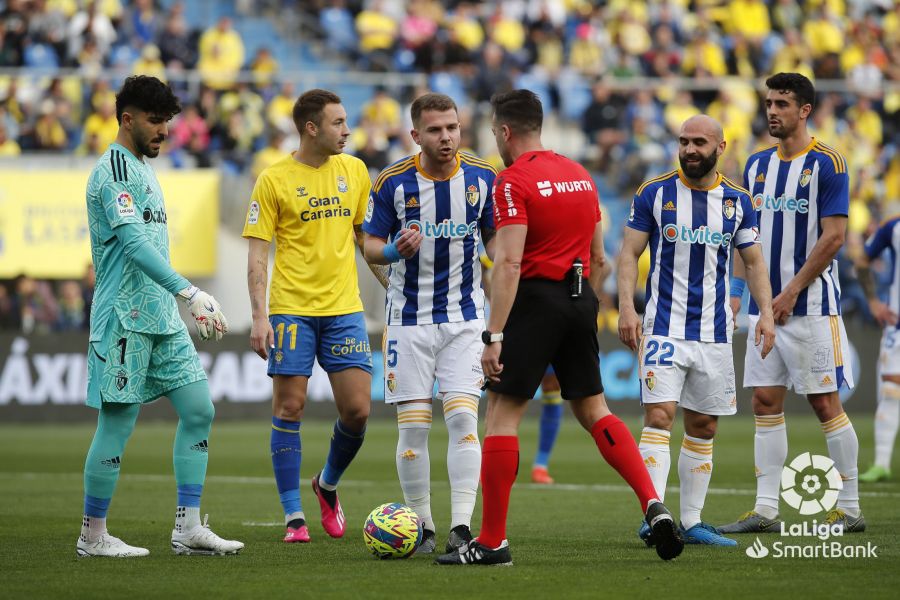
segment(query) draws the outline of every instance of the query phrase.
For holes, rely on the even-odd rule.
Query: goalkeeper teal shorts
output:
[[[89,346],[87,400],[87,405],[99,409],[103,403],[144,403],[151,402],[173,390],[207,378],[189,334],[184,326],[176,333],[163,335],[149,334],[126,330],[113,314],[109,320],[106,334],[102,342],[91,342]]]

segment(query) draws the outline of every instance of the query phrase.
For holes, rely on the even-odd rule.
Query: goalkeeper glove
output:
[[[178,293],[178,297],[185,301],[195,321],[201,339],[208,340],[214,336],[218,342],[228,330],[227,321],[218,302],[209,294],[192,285]]]

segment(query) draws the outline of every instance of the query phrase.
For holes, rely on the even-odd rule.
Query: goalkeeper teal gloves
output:
[[[178,293],[178,297],[185,301],[196,323],[198,332],[201,339],[206,340],[210,339],[214,336],[217,341],[222,339],[223,335],[228,331],[227,321],[218,302],[209,294],[192,285]]]

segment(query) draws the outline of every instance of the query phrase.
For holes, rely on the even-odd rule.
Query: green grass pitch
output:
[[[202,507],[216,533],[246,542],[245,551],[235,557],[178,557],[168,549],[176,496],[170,466],[174,423],[140,422],[125,454],[120,482],[109,514],[110,533],[151,549],[148,559],[77,559],[73,548],[79,531],[82,499],[81,468],[94,426],[82,424],[0,425],[0,575],[0,595],[7,598],[119,598],[178,597],[199,600],[230,598],[416,598],[509,597],[760,598],[773,594],[810,598],[864,596],[895,598],[900,580],[900,481],[862,486],[862,504],[869,530],[842,539],[846,542],[877,545],[878,559],[750,558],[744,552],[754,537],[736,536],[742,544],[737,550],[688,546],[680,558],[666,564],[636,538],[641,517],[635,497],[600,456],[589,436],[567,415],[550,468],[559,485],[542,488],[529,483],[530,463],[536,443],[537,421],[529,418],[522,424],[520,477],[512,493],[508,532],[515,565],[511,568],[437,567],[424,555],[401,561],[379,561],[367,553],[360,530],[367,513],[380,503],[403,500],[394,465],[396,426],[391,419],[372,420],[363,449],[346,474],[339,491],[349,525],[345,539],[331,540],[318,523],[318,507],[307,480],[322,466],[332,423],[310,420],[303,423],[302,497],[314,541],[305,545],[283,545],[280,509],[269,463],[267,422],[219,422],[213,428],[208,479]],[[715,446],[712,486],[703,518],[716,525],[730,520],[752,507],[755,485],[753,477],[752,417],[723,418]],[[445,470],[446,430],[438,417],[431,437],[433,508],[438,526],[439,549],[445,543],[449,514],[449,492]],[[826,454],[824,439],[812,415],[788,416],[789,460],[802,451]],[[861,441],[860,466],[865,470],[872,457],[872,416],[856,414],[854,422]],[[677,469],[672,465],[666,502],[677,515]],[[782,503],[782,514],[790,522],[801,522],[799,514]],[[682,434],[677,428],[671,438],[674,464]],[[634,433],[639,434],[639,419],[626,418]],[[473,529],[477,532],[481,505],[476,506]],[[769,547],[780,536],[760,536]],[[815,543],[807,537],[796,544]]]

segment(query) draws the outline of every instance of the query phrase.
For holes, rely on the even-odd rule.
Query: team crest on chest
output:
[[[346,193],[348,190],[346,179],[342,176],[340,174],[337,178],[337,188],[340,193]]]
[[[466,196],[467,201],[471,206],[475,206],[479,202],[480,198],[480,194],[478,188],[473,184],[468,186]]]
[[[802,187],[806,187],[810,181],[812,173],[811,169],[808,168],[803,170],[799,179],[799,185]]]
[[[734,218],[735,214],[735,207],[733,199],[725,199],[723,202],[723,207],[722,211],[725,218],[730,220]]]
[[[648,390],[652,391],[655,386],[656,381],[655,376],[653,371],[648,371],[644,378],[644,382]]]

